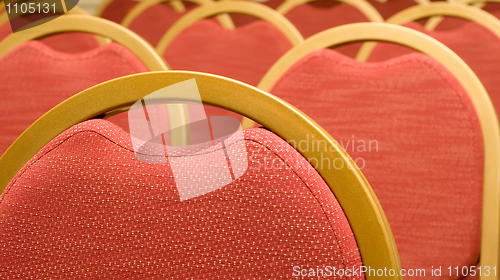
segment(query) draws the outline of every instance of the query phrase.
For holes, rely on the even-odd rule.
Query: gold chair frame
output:
[[[383,18],[377,10],[368,2],[364,0],[334,0],[342,3],[350,5],[358,9],[363,15],[367,17],[369,21],[374,22],[384,22]],[[276,11],[283,15],[287,13],[292,9],[297,6],[304,4],[311,3],[309,2],[320,1],[318,0],[285,0],[280,6],[276,8]]]
[[[479,8],[460,3],[449,3],[445,2],[443,3],[435,2],[430,4],[420,6],[420,5],[411,7],[400,12],[387,19],[387,23],[399,25],[424,18],[430,18],[440,16],[448,16],[462,18],[478,23],[493,33],[500,38],[500,20],[489,13]],[[356,59],[360,61],[367,61],[371,53],[377,44],[373,42],[364,43],[358,54]]]
[[[258,88],[268,92],[285,71],[300,59],[309,53],[322,49],[350,42],[361,41],[385,41],[410,47],[431,57],[440,63],[457,78],[469,95],[478,114],[484,143],[484,178],[480,260],[481,266],[497,267],[499,263],[500,235],[500,131],[497,116],[488,94],[478,78],[466,63],[456,54],[440,42],[424,34],[409,28],[387,23],[355,23],[334,28],[324,31],[309,38],[302,44],[290,50],[273,65],[260,82]],[[488,277],[483,275],[479,279],[498,279],[498,276],[491,275]],[[244,123],[247,128],[250,121],[244,119]],[[422,5],[422,9],[428,7]]]
[[[194,23],[202,19],[212,16],[229,13],[239,13],[251,15],[266,21],[270,23],[280,30],[288,39],[291,43],[294,46],[302,42],[303,38],[300,33],[285,17],[274,10],[264,5],[255,3],[239,1],[222,1],[209,5],[201,6],[193,10],[182,17],[162,36],[156,48],[157,53],[162,55],[173,40],[179,34],[185,29]]]
[[[171,5],[174,10],[179,13],[184,12],[186,9],[182,1],[178,0],[145,0],[136,5],[125,17],[120,25],[127,27],[141,14],[150,7],[167,2]],[[222,14],[216,17],[223,28],[228,29],[233,29],[235,28],[234,24],[231,19],[227,14]],[[210,0],[184,0],[200,5],[200,6],[213,4],[214,2]]]
[[[297,150],[307,159],[316,158],[340,159],[347,165],[342,168],[319,168],[318,171],[332,190],[348,218],[361,253],[363,265],[381,269],[393,269],[399,272],[401,267],[392,233],[384,213],[368,182],[349,156],[331,136],[311,119],[289,104],[278,98],[249,85],[227,78],[210,74],[184,71],[167,71],[135,74],[105,82],[88,89],[68,99],[52,109],[33,124],[19,137],[0,159],[0,189],[4,190],[14,176],[37,152],[58,135],[77,123],[102,115],[109,111],[130,106],[150,93],[170,85],[193,78],[196,80],[203,103],[227,109],[253,119],[294,145]],[[323,144],[321,149],[301,149],[300,141],[308,141],[314,139]],[[170,97],[190,100],[181,91]],[[378,279],[377,276],[364,276],[368,279]],[[391,279],[402,279],[395,276]]]

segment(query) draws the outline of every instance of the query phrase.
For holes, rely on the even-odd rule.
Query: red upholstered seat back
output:
[[[149,8],[142,13],[127,27],[141,36],[154,46],[156,46],[161,38],[166,32],[177,20],[188,12],[197,7],[197,6],[190,2],[182,2],[186,8],[186,12],[180,13],[176,12],[168,2],[153,6]]]
[[[230,16],[234,24],[238,27],[255,21],[259,19],[257,18],[247,14],[243,14],[235,13],[234,14],[230,14]],[[245,0],[251,2],[255,2],[266,6],[272,9],[275,9],[279,7],[284,1],[285,0]],[[220,1],[222,0],[218,0],[216,1]]]
[[[419,53],[405,56],[382,63],[361,63],[330,50],[320,50],[307,55],[288,70],[274,86],[271,92],[294,105],[315,120],[333,136],[345,149],[359,166],[374,190],[386,214],[397,244],[403,268],[408,269],[426,269],[426,277],[405,276],[405,279],[432,279],[430,267],[468,266],[477,264],[480,242],[481,209],[484,160],[481,129],[475,110],[467,94],[455,78],[434,60]],[[456,279],[446,276],[443,272],[443,278]]]
[[[131,53],[123,47],[114,43],[108,44],[89,52],[77,54],[66,54],[55,51],[37,41],[30,41],[19,46],[0,59],[0,95],[2,99],[2,109],[0,113],[0,126],[3,130],[0,136],[0,156],[17,137],[37,119],[53,107],[73,95],[85,89],[102,82],[115,78],[135,73],[147,71],[146,67]]]
[[[127,14],[131,10],[139,3],[139,1],[131,0],[112,0],[108,5],[102,12],[100,16],[100,17],[117,23],[121,23],[124,18]]]
[[[351,228],[332,192],[311,165],[287,143],[267,130],[253,129],[245,131],[245,143],[249,161],[246,173],[228,185],[203,195],[181,201],[169,162],[153,165],[136,160],[129,135],[107,121],[93,120],[75,126],[59,136],[40,151],[15,177],[0,198],[0,234],[4,237],[0,241],[0,272],[5,276],[15,278],[37,277],[58,278],[76,277],[83,278],[147,278],[170,279],[174,278],[213,279],[292,279],[295,268],[318,268],[328,266],[340,268],[360,267],[361,260]],[[202,166],[211,162],[203,161]],[[213,157],[203,157],[209,161]]]
[[[368,0],[369,3],[381,14],[384,19],[387,19],[398,12],[410,7],[418,4],[415,0],[388,0],[383,2],[376,0]]]
[[[420,24],[412,22],[404,25],[417,30],[433,37],[447,46],[465,61],[478,77],[485,87],[490,97],[497,112],[500,112],[500,79],[498,79],[498,74],[500,70],[500,39],[484,27],[474,22],[467,22],[458,28],[447,31],[426,31]],[[397,45],[385,43],[380,43],[374,50],[368,61],[381,61],[408,53],[414,51]]]
[[[216,22],[206,19],[197,22],[180,33],[171,43],[163,55],[173,69],[180,70],[191,70],[216,74],[232,78],[256,86],[267,71],[292,45],[278,29],[269,23],[259,20],[233,30],[225,30]]]
[[[330,0],[324,1],[317,1],[295,7],[285,14],[286,18],[295,25],[305,39],[320,32],[336,26],[359,22],[365,22],[369,21],[364,14],[355,7],[354,6]],[[361,45],[362,44],[358,43],[356,44],[351,44],[337,48],[337,50],[345,55],[352,57],[355,57]]]

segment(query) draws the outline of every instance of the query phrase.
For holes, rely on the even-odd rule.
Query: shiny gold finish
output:
[[[151,46],[141,38],[134,33],[123,27],[115,23],[95,17],[76,15],[65,15],[39,26],[34,27],[28,30],[12,34],[8,36],[0,42],[0,57],[1,57],[20,44],[32,40],[52,34],[67,32],[82,32],[91,33],[109,38],[114,41],[124,46],[140,59],[150,71],[157,71],[168,70],[167,66],[161,57],[156,54]]]
[[[434,2],[430,4],[419,6],[413,6],[398,13],[389,18],[386,22],[399,25],[420,19],[436,16],[448,16],[466,19],[480,24],[500,38],[500,20],[494,16],[487,12],[475,7],[459,3],[444,3]],[[358,54],[356,59],[366,62],[370,54],[377,44],[374,43],[366,44],[363,45]]]
[[[207,5],[196,8],[181,18],[163,35],[156,48],[158,54],[162,55],[175,37],[185,29],[197,21],[208,17],[225,13],[239,13],[251,15],[264,20],[272,24],[282,32],[294,46],[302,42],[303,39],[298,30],[283,16],[269,7],[260,4],[240,1],[224,1],[220,2],[217,2],[211,5]]]
[[[375,23],[357,23],[330,29],[313,36],[288,52],[276,62],[263,78],[258,87],[267,92],[287,69],[307,54],[317,50],[355,41],[385,41],[410,47],[431,57],[440,63],[457,78],[469,95],[477,111],[481,126],[484,145],[484,177],[482,223],[482,231],[480,260],[481,266],[497,267],[499,262],[500,232],[500,133],[498,120],[493,106],[485,89],[477,77],[467,64],[451,50],[436,40],[424,34],[411,29],[391,24]],[[491,279],[499,279],[492,275],[488,277],[483,275],[480,280]],[[244,123],[248,126],[248,121]]]
[[[384,22],[383,18],[374,7],[364,0],[336,0],[338,1],[352,6],[356,8],[367,17],[369,21],[374,22]],[[287,13],[292,9],[297,6],[311,2],[318,0],[286,0],[275,10],[284,16]]]
[[[152,6],[160,4],[167,2],[170,2],[174,10],[180,13],[185,11],[185,8],[181,0],[145,0],[136,5],[125,17],[120,25],[127,27],[141,14],[146,10]],[[234,24],[228,14],[222,14],[217,16],[217,18],[222,27],[226,29],[233,29],[235,28]],[[192,2],[201,6],[206,5],[213,4],[213,1],[209,0],[184,0],[187,1]]]
[[[274,96],[251,86],[231,79],[209,74],[181,71],[143,73],[132,75],[105,82],[84,91],[68,99],[54,108],[39,119],[22,134],[10,147],[0,159],[0,187],[2,191],[25,163],[50,141],[73,125],[119,108],[130,106],[150,93],[176,83],[195,78],[202,101],[206,104],[224,108],[248,117],[264,125],[279,136],[293,144],[314,139],[321,143],[325,143],[323,152],[318,149],[301,149],[300,145],[295,145],[297,150],[307,159],[318,158],[339,159],[346,163],[346,167],[339,169],[317,169],[332,190],[349,220],[360,250],[363,265],[375,268],[399,269],[400,265],[394,240],[385,215],[369,184],[361,172],[340,145],[324,130],[312,120],[289,104]],[[174,98],[186,98],[180,91]],[[381,277],[365,277],[370,280]]]

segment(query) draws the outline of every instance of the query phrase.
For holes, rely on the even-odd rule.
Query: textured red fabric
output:
[[[333,194],[319,175],[296,150],[274,134],[260,128],[244,131],[246,148],[250,161],[246,173],[228,185],[209,193],[181,202],[169,163],[147,164],[137,160],[131,146],[130,136],[109,122],[93,120],[75,126],[51,141],[17,174],[0,198],[0,234],[5,237],[0,240],[0,274],[14,278],[28,278],[34,275],[41,278],[81,278],[104,279],[114,278],[135,279],[292,279],[293,266],[317,268],[328,265],[343,268],[361,266],[361,259],[349,224]]]
[[[426,277],[405,277],[405,279],[434,279],[430,272],[430,267],[467,266],[476,264],[479,256],[484,154],[480,125],[473,105],[467,94],[455,78],[433,59],[418,53],[379,63],[361,63],[330,50],[321,50],[309,54],[294,65],[278,80],[271,92],[289,102],[310,116],[329,132],[345,149],[359,166],[374,190],[386,214],[396,240],[403,268],[408,269],[427,269]]]
[[[182,13],[175,12],[169,3],[164,3],[150,7],[141,14],[129,25],[129,29],[135,32],[141,36],[154,46],[156,46],[161,38],[172,25],[181,17],[198,6],[188,2],[182,2],[186,7],[186,11]]]
[[[500,79],[498,79],[498,75],[500,68],[500,39],[491,32],[482,26],[473,22],[468,22],[461,26],[452,30],[446,31],[427,31],[420,25],[416,23],[409,23],[404,26],[406,26],[427,34],[441,42],[447,46],[463,59],[476,74],[487,90],[497,112],[500,112]],[[413,50],[394,44],[380,43],[374,50],[368,61],[381,61],[402,55],[406,53],[414,52]]]
[[[86,33],[70,32],[66,33],[56,34],[39,40],[51,48],[55,50],[67,53],[78,53],[82,52],[89,51],[98,47],[99,43],[97,40],[95,35]],[[9,23],[0,26],[0,41],[12,33],[12,31]]]
[[[230,14],[230,16],[235,26],[239,27],[244,25],[258,20],[259,19],[250,15],[246,14],[232,13],[234,14]],[[285,1],[283,0],[257,0],[259,1],[245,0],[251,2],[255,2],[269,7],[273,9],[275,9],[279,6]],[[217,0],[220,1],[222,0]]]
[[[328,0],[326,1],[316,1],[306,4],[297,6],[284,15],[285,17],[293,23],[303,36],[305,39],[320,32],[334,27],[351,23],[370,21],[361,12],[351,5]],[[359,50],[361,43],[356,43],[336,48],[337,51],[343,54],[351,57],[355,57]]]
[[[191,70],[216,74],[232,78],[256,86],[267,71],[292,45],[280,31],[269,23],[260,20],[233,30],[225,30],[217,23],[210,20],[201,20],[186,29],[174,39],[163,55],[173,69],[182,70]]]
[[[104,10],[101,14],[101,18],[107,19],[120,24],[129,11],[133,9],[133,7],[139,3],[139,1],[133,0],[112,0]]]
[[[414,0],[387,0],[386,2],[382,2],[375,0],[367,0],[382,16],[385,19],[387,19],[398,12],[410,7],[417,5],[417,2]]]
[[[30,41],[19,46],[0,59],[0,95],[2,99],[2,110],[0,114],[0,127],[3,131],[0,135],[0,155],[4,152],[17,137],[33,122],[54,106],[75,94],[89,87],[111,79],[130,74],[147,71],[145,67],[136,57],[123,47],[114,43],[108,44],[89,52],[78,54],[66,54],[55,51],[37,41]]]
[[[449,30],[457,28],[469,22],[468,20],[460,18],[452,17],[445,17],[439,24],[435,29],[436,30]],[[495,16],[495,17],[500,18],[500,3],[495,3],[489,2],[491,3],[486,3],[486,4],[482,9],[490,13]]]

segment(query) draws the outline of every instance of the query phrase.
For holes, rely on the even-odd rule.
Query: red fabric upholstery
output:
[[[415,0],[387,0],[387,1],[382,3],[382,2],[375,0],[367,0],[382,16],[385,19],[387,19],[398,12],[418,4]]]
[[[108,5],[101,14],[101,18],[107,19],[120,24],[122,22],[124,18],[127,14],[133,7],[139,3],[139,1],[131,0],[112,0],[112,2],[108,4]]]
[[[258,20],[258,18],[245,14],[240,14],[236,13],[234,14],[230,14],[230,16],[235,26],[239,27],[244,25]],[[246,1],[258,3],[269,7],[273,9],[275,9],[279,6],[285,1],[281,0],[260,0],[256,1],[248,0]],[[220,1],[222,0],[217,0]]]
[[[361,63],[330,50],[320,50],[306,56],[288,70],[275,85],[270,92],[289,102],[310,116],[329,132],[345,149],[359,166],[376,193],[386,214],[396,240],[403,268],[408,269],[427,269],[426,277],[405,277],[405,279],[434,279],[430,272],[430,267],[467,266],[476,264],[479,255],[483,172],[483,151],[481,130],[475,110],[467,94],[454,77],[435,61],[418,53],[379,63]]]
[[[435,30],[449,30],[457,28],[469,22],[468,20],[454,17],[445,17],[439,24],[436,28]],[[486,4],[482,9],[490,13],[495,16],[495,17],[500,18],[500,3],[495,3],[489,2],[491,3],[486,3]]]
[[[325,1],[317,1],[307,4],[298,6],[290,10],[285,16],[289,20],[290,20],[305,38],[307,38],[320,32],[334,27],[351,23],[370,21],[357,9],[351,5],[329,0]],[[359,50],[361,43],[356,43],[336,48],[337,51],[343,54],[351,57],[355,57]]]
[[[212,192],[181,202],[169,164],[146,164],[135,158],[129,135],[106,121],[92,120],[73,127],[56,138],[39,152],[16,176],[0,198],[0,234],[5,237],[0,240],[0,270],[3,275],[14,278],[26,278],[32,275],[43,278],[65,278],[76,275],[82,278],[116,278],[133,279],[142,278],[173,279],[292,279],[293,266],[310,267],[335,266],[339,268],[360,267],[361,260],[352,231],[334,195],[315,170],[290,146],[280,138],[262,128],[244,131],[247,152],[250,159],[246,173],[228,185]]]
[[[319,1],[297,6],[284,15],[286,18],[291,21],[304,37],[307,38],[317,33],[333,27],[353,23],[370,21],[358,9],[351,5],[341,3],[329,0],[330,1]]]
[[[0,94],[2,98],[2,110],[0,114],[0,127],[3,131],[0,135],[0,155],[4,152],[17,137],[32,123],[50,109],[59,103],[77,93],[89,87],[111,79],[130,74],[147,71],[145,67],[136,57],[123,47],[114,43],[103,46],[90,52],[78,54],[66,54],[55,51],[38,41],[30,41],[19,46],[0,59]]]
[[[498,78],[498,72],[500,69],[500,39],[488,30],[480,25],[473,22],[468,22],[460,27],[446,32],[435,31],[431,32],[427,31],[420,25],[416,23],[408,23],[406,26],[417,30],[433,37],[447,46],[463,59],[472,69],[484,85],[497,111],[500,112],[500,81]],[[368,61],[381,61],[415,51],[393,44],[384,43],[380,43],[374,50]]]
[[[141,36],[154,46],[156,46],[161,38],[166,32],[177,20],[188,12],[197,7],[194,3],[184,1],[183,3],[186,7],[186,12],[182,13],[177,13],[167,2],[160,5],[155,5],[147,9],[141,14],[129,25],[129,29],[135,32]]]
[[[210,20],[201,20],[186,29],[174,39],[163,55],[173,69],[182,70],[191,70],[216,74],[232,78],[256,86],[267,71],[292,45],[280,31],[269,23],[260,20],[233,30],[225,30],[217,23]]]

